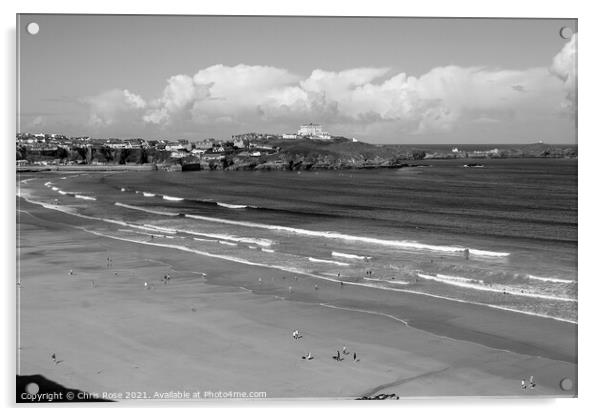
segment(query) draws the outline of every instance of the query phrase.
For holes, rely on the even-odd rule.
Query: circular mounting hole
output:
[[[560,383],[560,387],[563,391],[567,391],[572,390],[573,386],[573,382],[572,379],[568,378],[563,378]]]
[[[25,389],[28,394],[34,395],[38,393],[39,391],[39,386],[37,383],[33,382],[32,382],[28,384],[27,385]]]
[[[28,24],[26,28],[28,33],[32,35],[36,35],[39,31],[40,29],[39,25],[35,22],[32,22]]]
[[[567,39],[567,40],[571,38],[573,34],[573,30],[569,27],[565,27],[567,26],[561,28],[559,33],[562,39]]]

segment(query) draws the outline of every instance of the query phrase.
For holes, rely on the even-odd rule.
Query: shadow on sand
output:
[[[61,403],[72,402],[108,402],[112,400],[97,398],[93,395],[82,391],[65,387],[40,375],[32,375],[22,376],[16,375],[16,403],[44,403],[57,402]]]

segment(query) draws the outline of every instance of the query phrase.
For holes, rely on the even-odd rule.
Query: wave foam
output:
[[[528,275],[526,276],[530,279],[541,281],[557,283],[566,284],[573,284],[577,283],[576,281],[572,280],[556,278],[546,277],[541,277],[532,275]]]
[[[223,245],[234,246],[238,246],[238,244],[236,243],[220,240],[219,239],[218,243]]]
[[[129,209],[141,211],[157,215],[170,216],[177,216],[180,214],[176,213],[173,213],[161,211],[158,211],[130,205],[118,202],[115,202],[114,205],[117,206],[123,207]]]
[[[87,200],[91,200],[95,201],[97,199],[94,197],[92,197],[84,195],[79,194],[75,194],[75,198],[77,198]]]
[[[274,242],[271,240],[259,238],[245,237],[240,237],[233,235],[226,234],[204,233],[192,231],[178,230],[177,231],[184,233],[223,240],[230,241],[238,243],[255,244],[264,247],[270,247]]]
[[[223,207],[233,209],[242,209],[247,208],[247,205],[230,204],[226,203],[217,202],[217,205]]]
[[[310,262],[323,263],[332,264],[340,266],[349,266],[349,264],[347,263],[340,262],[329,260],[319,259],[311,257],[307,257]]]
[[[162,197],[164,200],[173,201],[182,201],[183,199],[184,198],[175,197],[166,195],[162,195]]]
[[[330,256],[358,260],[368,260],[372,258],[372,257],[357,255],[338,252],[333,251]]]
[[[338,239],[350,242],[358,242],[378,245],[395,248],[443,252],[453,254],[462,253],[466,250],[464,247],[431,245],[412,241],[401,240],[386,240],[370,237],[349,235],[337,232],[321,231],[315,231],[284,226],[231,220],[191,214],[185,214],[186,217],[199,220],[226,224],[265,229],[282,232],[292,233],[305,236],[332,239]],[[484,256],[505,257],[511,255],[508,253],[469,249],[470,253],[480,256]]]
[[[416,274],[423,279],[431,280],[446,284],[469,289],[506,294],[516,296],[542,299],[567,302],[577,302],[577,300],[572,298],[558,297],[554,296],[529,292],[519,292],[515,290],[510,290],[505,288],[486,286],[483,285],[482,281],[468,279],[442,275],[433,276],[420,273]],[[468,283],[468,281],[479,282],[481,283]]]
[[[154,197],[157,196],[153,193],[148,192],[144,192],[142,193],[144,197]]]

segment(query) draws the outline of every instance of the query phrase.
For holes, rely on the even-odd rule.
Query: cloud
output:
[[[575,112],[577,80],[576,63],[576,34],[552,60],[550,66],[521,69],[508,69],[473,66],[465,67],[452,65],[436,67],[417,77],[401,72],[392,72],[391,68],[355,68],[339,71],[316,69],[304,77],[282,68],[242,64],[234,66],[214,65],[200,70],[194,75],[179,74],[168,78],[161,97],[146,101],[141,97],[126,90],[114,89],[86,99],[90,107],[90,120],[96,124],[108,125],[134,116],[145,125],[165,128],[183,125],[188,131],[215,126],[231,126],[232,130],[254,125],[269,131],[272,126],[290,126],[291,132],[300,122],[313,121],[337,127],[341,133],[384,131],[417,135],[458,131],[469,126],[493,126],[526,123],[556,116],[560,112]]]
[[[554,58],[550,71],[553,75],[557,77],[563,82],[563,86],[566,94],[563,105],[569,112],[575,114],[577,103],[577,33],[572,35],[570,40]]]
[[[87,97],[81,100],[89,106],[90,115],[89,122],[95,126],[105,126],[113,124],[119,121],[126,120],[134,114],[138,113],[148,105],[143,98],[125,89],[113,89],[94,96]]]

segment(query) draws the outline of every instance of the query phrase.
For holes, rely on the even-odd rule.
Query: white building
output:
[[[286,139],[290,140],[291,139],[297,139],[297,134],[286,134],[286,133],[282,135],[282,138],[286,140]]]
[[[323,130],[321,125],[317,125],[312,123],[305,125],[301,125],[297,133],[300,136],[321,139],[329,140],[331,137],[327,132]]]

